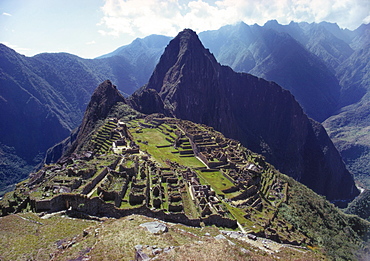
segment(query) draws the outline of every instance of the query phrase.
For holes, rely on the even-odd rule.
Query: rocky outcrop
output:
[[[191,29],[186,29],[173,39],[166,48],[153,74],[144,89],[157,91],[152,96],[160,95],[160,102],[157,98],[147,99],[140,99],[140,94],[135,96],[135,109],[148,108],[146,101],[159,101],[152,107],[161,108],[163,102],[164,111],[168,111],[176,117],[193,121],[211,126],[225,135],[239,140],[247,147],[253,151],[263,154],[269,162],[276,166],[280,171],[289,175],[309,186],[318,193],[326,196],[331,200],[342,200],[353,199],[358,193],[351,175],[346,168],[334,146],[321,125],[309,119],[289,91],[284,90],[274,82],[269,82],[246,73],[237,73],[227,66],[221,66],[210,52],[203,47],[196,34]]]
[[[166,114],[170,114],[170,112],[169,112],[164,109],[164,105],[159,95],[155,90],[151,89],[149,89],[141,88],[141,89],[134,93],[130,98],[129,102],[131,106],[132,107],[141,112],[147,114],[157,113],[157,112]]]
[[[88,134],[93,130],[98,120],[104,120],[108,115],[113,106],[120,102],[126,103],[125,99],[122,95],[112,83],[110,80],[106,80],[97,87],[92,95],[91,99],[86,109],[84,116],[79,132],[77,136],[77,140],[81,139]]]
[[[76,131],[75,129],[68,138],[57,144],[48,150],[45,158],[44,163],[56,162],[60,157],[69,155],[80,148],[85,143],[83,142],[90,138],[89,134],[95,129],[97,123],[102,120],[105,120],[113,107],[119,102],[126,103],[125,99],[122,95],[112,83],[110,80],[106,80],[97,87],[92,95],[91,99],[87,107],[81,124]]]
[[[164,233],[168,231],[168,227],[163,223],[156,221],[152,221],[154,222],[147,222],[140,225],[140,227],[145,227],[150,233],[158,235]]]

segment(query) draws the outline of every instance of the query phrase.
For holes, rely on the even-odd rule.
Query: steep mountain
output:
[[[369,42],[370,38],[370,24],[360,26],[360,27],[349,34],[350,38],[349,45],[353,50],[352,54],[336,68],[336,73],[337,77],[340,81],[341,89],[340,108],[335,115],[329,118],[323,123],[333,141],[340,152],[348,168],[354,173],[357,183],[361,186],[368,189],[370,188],[370,125],[370,73],[370,46]]]
[[[338,75],[341,75],[342,92],[343,94],[342,103],[346,106],[341,109],[338,114],[329,118],[323,123],[334,143],[341,153],[345,162],[349,168],[355,175],[357,180],[361,186],[370,189],[370,108],[370,45],[362,49],[356,50],[346,62],[341,65],[338,71]]]
[[[249,26],[242,22],[233,26],[226,26],[214,31],[208,31],[200,33],[199,36],[202,42],[215,56],[221,64],[228,65],[236,71],[243,72],[248,72],[259,77],[276,82],[285,89],[289,90],[293,94],[309,116],[316,120],[321,122],[333,114],[338,107],[340,88],[338,81],[335,76],[319,58],[314,55],[288,33],[276,31],[271,24],[266,24],[263,28],[257,25]]]
[[[133,68],[133,72],[135,72],[135,77],[141,80],[142,79],[146,81],[140,81],[140,85],[136,86],[127,93],[132,94],[136,89],[146,83],[153,71],[166,45],[167,45],[171,38],[166,36],[158,35],[150,35],[144,38],[138,38],[134,40],[131,44],[123,46],[117,49],[111,53],[98,57],[98,59],[104,58],[119,57],[123,59],[129,63]]]
[[[300,23],[296,23],[292,22],[287,25],[281,25],[274,21],[269,21],[264,26],[264,28],[270,28],[277,32],[286,32],[308,49],[307,50],[323,60],[330,70],[335,73],[336,68],[343,62],[353,53],[353,49],[349,45],[353,36],[351,36],[351,31],[347,30],[347,31],[340,29],[338,25],[333,23],[323,22],[317,24],[313,23],[309,24],[304,22]]]
[[[367,116],[369,109],[369,77],[368,73],[370,30],[370,24],[364,24],[355,30],[342,29],[336,24],[324,22],[318,23],[298,23],[292,22],[287,25],[282,25],[273,20],[268,22],[262,27],[255,25],[249,26],[242,23],[223,27],[218,30],[199,33],[200,37],[205,46],[213,52],[220,63],[231,66],[236,71],[247,72],[276,82],[284,88],[291,91],[309,116],[321,122],[325,119],[324,125],[350,170],[355,174],[356,181],[370,189],[369,167],[369,154],[370,148],[367,142],[370,138],[368,133],[369,123]],[[327,104],[331,105],[326,109]]]
[[[178,118],[185,119],[211,126],[225,135],[240,140],[246,147],[265,156],[267,160],[283,172],[305,184],[320,194],[324,195],[331,200],[351,200],[358,194],[351,175],[346,168],[333,144],[320,124],[308,118],[289,91],[283,89],[274,82],[269,82],[246,73],[237,73],[227,66],[221,66],[210,52],[204,48],[195,32],[187,29],[174,38],[166,48],[148,83],[143,89],[157,91],[166,112]],[[144,103],[142,89],[130,98],[134,108],[141,109],[136,105]]]
[[[367,220],[370,221],[370,190],[366,190],[359,195],[355,200],[351,202],[345,210],[346,213],[350,214],[357,215],[362,218]]]
[[[137,64],[149,58],[150,62],[152,57],[156,57],[154,58],[159,59],[165,47],[171,39],[171,37],[160,35],[153,35],[148,36],[144,38],[138,38],[134,40],[131,44],[120,47],[114,51],[110,53],[97,57],[97,59],[106,58],[114,56],[121,56],[125,57],[129,60],[134,60],[133,64]]]
[[[132,109],[110,81],[105,81],[97,87],[86,110],[72,153],[67,154],[55,164],[48,164],[17,185],[14,191],[7,193],[0,202],[0,251],[3,258],[12,260],[22,258],[46,259],[52,256],[54,260],[107,258],[113,260],[141,259],[147,256],[165,260],[175,260],[194,259],[198,260],[219,259],[237,260],[266,258],[270,254],[283,260],[294,258],[313,260],[357,260],[368,255],[370,223],[356,216],[346,214],[302,184],[279,172],[260,155],[243,146],[239,141],[227,138],[212,127],[158,114],[144,115]],[[193,41],[192,47],[199,47],[195,33],[188,30],[181,33],[169,46],[182,37],[185,50],[189,41]],[[268,90],[274,91],[277,85],[272,83]],[[290,93],[279,88],[283,96]],[[202,49],[194,52],[208,52]],[[196,37],[195,41],[186,37]]]
[[[92,95],[91,99],[87,107],[85,112],[84,117],[80,126],[77,134],[76,139],[72,145],[72,151],[77,149],[77,147],[83,145],[85,139],[90,137],[89,134],[95,129],[98,122],[106,119],[113,106],[120,102],[122,103],[126,103],[125,98],[121,95],[117,89],[117,87],[113,85],[111,81],[106,80],[97,87]]]
[[[360,26],[355,30],[351,32],[349,32],[349,34],[351,38],[350,46],[355,50],[363,49],[364,48],[369,44],[370,39],[370,35],[369,31],[370,29],[370,25],[369,23],[367,24],[363,24]]]
[[[293,94],[309,116],[320,121],[332,115],[324,124],[351,171],[362,180],[362,185],[368,184],[369,146],[363,144],[370,140],[367,129],[369,124],[365,115],[368,110],[368,75],[369,25],[363,25],[353,31],[340,29],[337,25],[323,22],[319,24],[297,23],[292,22],[288,25],[280,25],[275,21],[271,21],[262,26],[241,24],[223,27],[218,30],[200,33],[200,38],[221,63],[231,66],[236,71],[249,72],[269,80],[273,80]],[[46,149],[67,136],[69,132],[79,124],[94,86],[108,78],[115,82],[121,93],[130,94],[147,82],[169,38],[164,36],[152,35],[136,41],[98,59],[89,60],[66,54],[42,54],[31,57],[22,56],[3,45],[0,46],[0,97],[2,126],[0,140],[0,158],[2,163],[0,167],[0,189],[25,177],[28,171],[42,159]],[[154,110],[163,112],[159,98],[150,94],[151,90],[145,90],[147,102],[140,104],[142,111],[150,111],[153,105],[158,107]],[[18,127],[21,121],[26,128]],[[338,87],[340,82],[340,94]]]

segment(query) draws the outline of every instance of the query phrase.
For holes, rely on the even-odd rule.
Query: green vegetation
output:
[[[137,132],[138,128],[131,130],[132,135],[139,145],[141,150],[147,152],[154,158],[163,165],[166,165],[166,161],[171,161],[179,163],[181,165],[187,166],[192,168],[203,167],[205,166],[199,160],[193,156],[189,157],[181,157],[178,150],[175,150],[171,143],[166,140],[167,135],[166,135],[156,128],[140,128],[140,132]],[[171,146],[169,147],[161,147],[163,146]]]
[[[0,163],[1,161],[0,168],[0,197],[4,195],[5,193],[10,191],[14,189],[13,185],[21,180],[25,179],[28,175],[34,168],[34,164],[26,162],[25,160],[18,156],[14,148],[5,145],[0,142]],[[8,174],[11,173],[11,175]]]
[[[25,214],[11,215],[0,218],[0,259],[5,260],[50,260],[50,254],[58,253],[58,246],[61,246],[76,237],[81,239],[83,230],[91,226],[98,226],[97,222],[80,219],[74,219],[62,218],[58,216],[47,219],[42,219],[32,213],[23,213]],[[91,246],[96,240],[92,237],[82,244],[74,244],[74,253],[76,254],[84,249],[86,244]],[[63,257],[68,259],[73,257],[67,254]]]
[[[368,220],[366,221],[370,221],[370,190],[365,190],[364,192],[359,195],[356,199],[349,204],[345,211],[346,213],[351,214],[357,215],[362,218]]]
[[[360,117],[364,114],[368,114],[365,110],[365,106],[361,107],[362,112],[351,113],[343,112],[326,123],[325,127],[329,135],[340,152],[346,165],[350,171],[354,174],[354,178],[357,184],[362,188],[370,190],[370,164],[367,163],[370,162],[370,127],[363,124],[365,122],[370,122]],[[347,126],[342,126],[343,117],[349,120],[349,121]]]
[[[111,131],[117,126],[113,123],[108,121],[100,128],[99,129],[96,134],[92,136],[92,142],[95,145],[93,151],[94,151],[101,154],[107,153],[111,148],[113,141],[120,139],[120,137],[118,133],[113,133],[115,134],[111,135]]]
[[[366,245],[369,240],[370,223],[355,216],[346,215],[332,204],[316,194],[311,190],[303,185],[284,175],[280,175],[282,179],[286,180],[289,184],[288,202],[281,205],[278,213],[278,217],[283,218],[293,224],[295,228],[300,230],[311,239],[313,244],[324,248],[327,254],[336,260],[356,260],[360,258],[362,254],[369,250],[369,245]]]
[[[186,183],[186,192],[181,193],[181,195],[184,207],[184,211],[188,217],[189,216],[191,218],[199,218],[199,212],[198,212],[194,203],[190,196],[189,191],[188,185]]]
[[[57,215],[47,219],[42,219],[32,213],[16,215],[11,215],[1,218],[0,227],[0,256],[2,260],[50,260],[81,260],[88,257],[94,260],[134,260],[135,246],[139,245],[146,246],[155,246],[162,249],[169,247],[175,248],[167,253],[157,253],[157,260],[275,260],[257,246],[234,238],[222,239],[213,238],[222,233],[214,226],[199,228],[167,223],[168,232],[160,235],[154,235],[139,225],[155,220],[143,216],[133,215],[119,219],[107,219],[103,222],[90,221],[81,219],[71,219]],[[281,260],[288,260],[301,257],[305,260],[326,260],[322,254],[302,249],[298,250],[291,248],[279,246],[279,251],[273,255]],[[153,257],[153,252],[148,252],[144,247],[144,252]]]

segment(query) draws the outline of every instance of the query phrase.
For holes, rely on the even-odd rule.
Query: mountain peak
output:
[[[272,20],[267,21],[264,25],[264,27],[269,27],[280,26],[280,25],[277,20],[274,19]]]
[[[182,55],[187,51],[191,50],[204,49],[204,47],[195,31],[194,31],[190,29],[185,29],[179,33],[170,43],[167,48],[174,48],[179,51],[178,52],[178,56]]]
[[[182,31],[178,33],[178,35],[174,38],[179,38],[185,42],[189,41],[190,40],[194,40],[198,39],[199,41],[198,34],[197,36],[196,32],[189,28],[187,28]]]
[[[125,98],[120,93],[110,80],[107,80],[102,83],[95,89],[93,93],[90,101],[87,107],[81,127],[81,131],[91,123],[95,123],[97,120],[106,118],[109,112],[114,105],[119,102],[123,102],[126,103]]]
[[[217,64],[217,62],[213,55],[204,47],[196,33],[190,29],[183,29],[175,38],[170,41],[160,59],[151,77],[147,86],[147,89],[155,89],[160,95],[162,97],[172,89],[173,83],[181,79],[184,71],[191,72],[186,69],[195,66],[200,70],[206,70],[201,66],[206,66],[210,60],[212,64]]]
[[[122,96],[118,91],[115,85],[109,80],[106,80],[103,82],[95,89],[93,94],[91,98],[92,100],[95,99],[101,99],[103,98],[112,99],[110,98],[114,99],[120,96]]]
[[[86,109],[82,123],[79,128],[77,138],[75,142],[75,146],[71,146],[73,151],[79,144],[82,144],[82,140],[87,137],[90,132],[93,131],[95,126],[98,121],[106,118],[111,110],[113,106],[120,102],[126,103],[125,99],[122,95],[112,83],[110,80],[107,80],[102,83],[95,89],[93,93],[90,101]]]

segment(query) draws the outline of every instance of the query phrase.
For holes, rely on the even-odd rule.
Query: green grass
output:
[[[200,176],[206,180],[212,187],[216,192],[218,194],[226,194],[222,192],[222,190],[227,189],[233,186],[234,184],[229,180],[225,177],[223,175],[221,172],[222,171],[204,172],[198,171],[198,176]]]
[[[98,189],[94,190],[94,191],[90,198],[98,197],[99,196],[97,190]]]
[[[175,150],[172,146],[168,147],[158,148],[155,146],[160,145],[172,145],[166,139],[167,136],[157,129],[144,128],[142,133],[131,132],[135,140],[147,141],[149,143],[146,145],[141,142],[137,142],[141,150],[146,151],[150,154],[160,163],[164,165],[167,160],[179,163],[181,165],[192,167],[190,168],[204,167],[204,164],[194,157],[182,157],[177,153],[171,153]]]
[[[126,160],[123,165],[125,166],[123,167],[130,168],[135,166],[135,162],[132,160]]]
[[[144,216],[133,215],[119,219],[107,219],[103,222],[90,221],[81,219],[73,219],[57,216],[47,219],[42,219],[33,213],[21,214],[26,220],[14,215],[10,215],[0,219],[0,260],[82,260],[86,258],[90,260],[135,260],[135,245],[150,246],[156,246],[163,249],[171,246],[175,248],[168,253],[157,254],[157,260],[270,260],[270,258],[266,258],[266,253],[243,241],[231,239],[236,245],[232,245],[226,240],[220,240],[213,238],[221,233],[219,229],[213,226],[198,228],[177,224],[167,223],[168,232],[160,235],[152,234],[139,225],[155,220]],[[281,260],[324,260],[322,254],[302,249],[298,250],[290,249],[288,253],[283,247],[276,255]],[[62,242],[75,241],[73,245],[64,249],[58,247]],[[144,248],[144,252],[152,258],[154,257],[151,251]],[[246,254],[240,251],[241,246],[250,252]],[[84,229],[88,235],[81,236]],[[208,232],[211,236],[204,236]],[[42,223],[34,223],[33,221]]]
[[[189,193],[188,186],[186,185],[187,192],[185,192],[181,193],[184,209],[185,214],[189,217],[192,218],[199,218],[199,214],[195,206],[194,202],[193,202]]]
[[[161,185],[164,189],[164,192],[165,198],[162,198],[162,209],[165,209],[163,210],[168,211],[168,200],[169,202],[168,194],[168,190],[167,183],[161,183]]]
[[[84,229],[92,225],[96,225],[97,222],[80,219],[70,219],[57,216],[47,219],[42,219],[32,213],[24,213],[26,214],[11,215],[1,218],[0,225],[0,260],[49,260],[50,258],[49,254],[57,251],[57,242],[60,240],[70,240],[74,237],[81,236]],[[84,244],[74,246],[76,253],[82,250]],[[91,237],[91,241],[95,241],[95,239]]]
[[[224,208],[230,212],[225,215],[236,220],[248,231],[260,232],[265,227],[279,231],[279,235],[286,238],[296,238],[299,243],[302,234],[307,234],[317,246],[323,246],[340,258],[351,257],[345,253],[359,245],[361,241],[348,234],[356,235],[355,228],[365,229],[366,225],[352,218],[344,217],[326,204],[324,200],[311,195],[292,181],[284,178],[261,161],[264,170],[262,177],[262,187],[260,193],[263,203],[263,208],[261,212],[256,210],[249,206],[235,207],[226,203],[222,203]],[[180,171],[188,167],[196,169],[201,184],[210,185],[215,191],[220,199],[224,197],[231,198],[242,193],[238,191],[226,194],[221,191],[234,186],[233,182],[224,176],[221,171],[203,172],[198,168],[205,166],[193,156],[185,157],[179,153],[173,153],[176,149],[165,139],[170,137],[174,138],[174,128],[163,125],[155,129],[137,127],[139,121],[130,121],[130,125],[142,131],[138,133],[130,129],[136,143],[140,146],[141,150],[146,151],[152,155],[153,160],[165,166],[168,160],[184,165],[176,171]],[[34,222],[31,230],[27,231],[27,224],[21,229],[20,233],[24,232],[24,236],[15,236],[14,240],[9,240],[13,244],[18,244],[23,248],[32,248],[30,241],[34,247],[41,250],[37,253],[27,249],[23,254],[18,246],[8,245],[6,237],[12,237],[6,226],[0,232],[4,232],[8,236],[0,238],[5,242],[0,242],[0,260],[26,259],[48,259],[44,254],[55,253],[55,242],[62,239],[56,239],[50,235],[46,236],[46,243],[38,242],[44,240]],[[97,246],[96,259],[109,259],[116,260],[122,259],[129,260],[133,258],[133,243],[146,241],[140,235],[136,235],[136,231],[125,234],[134,225],[126,222],[117,222],[121,227],[110,227],[110,231],[106,230],[104,244]],[[111,165],[119,156],[113,154],[109,154],[93,159],[86,164],[78,163],[78,166],[85,168],[92,166],[97,170],[93,178],[103,170],[105,166]],[[181,191],[182,201],[186,215],[192,218],[199,218],[199,210],[192,200],[189,193]],[[283,199],[276,198],[272,201],[275,205],[269,205],[268,199],[274,192],[270,186],[276,182],[281,182],[284,195]],[[131,186],[130,183],[119,208],[136,208],[140,205],[133,206],[129,204],[129,194]],[[164,188],[164,196],[161,208],[168,213],[168,183],[160,183]],[[106,189],[119,191],[122,186],[122,179],[114,178],[112,184],[106,185]],[[127,156],[124,166],[129,167],[134,166],[139,156]],[[189,150],[190,143],[186,137],[181,137],[182,149]],[[67,229],[65,238],[81,232],[81,228],[76,227],[74,231]],[[176,240],[171,242],[178,245],[182,242],[187,243],[185,239],[169,233]],[[69,260],[76,257],[76,252],[70,251],[74,254],[67,257],[62,255],[58,260]],[[43,192],[42,187],[38,187],[32,194],[40,196]],[[69,180],[74,178],[62,177],[63,173],[59,173],[54,179]],[[59,223],[55,225],[57,229],[64,229],[59,225],[61,219],[56,217],[52,220]],[[4,257],[3,252],[7,247],[16,255],[7,253]],[[107,134],[107,129],[111,123],[102,128],[101,134]],[[248,155],[252,162],[258,161],[254,156]],[[157,149],[157,145],[169,145],[171,146]],[[343,243],[341,239],[350,238],[349,243]],[[139,168],[143,166],[144,159],[140,159]],[[50,247],[47,242],[52,242],[50,238],[55,241]],[[14,193],[6,196],[15,199]],[[106,224],[110,225],[114,223],[110,219]],[[336,248],[343,245],[343,251]],[[54,228],[50,229],[55,233],[59,233]],[[184,182],[180,175],[179,183]],[[87,181],[78,190],[82,190]],[[147,177],[152,178],[151,171]],[[136,236],[139,238],[131,238],[127,236]],[[89,239],[82,244],[87,245]],[[45,182],[43,186],[51,184]],[[76,249],[83,249],[76,245]],[[1,222],[6,219],[0,219],[0,228]],[[92,196],[97,196],[96,191]],[[136,183],[140,183],[139,177]],[[104,145],[104,140],[100,142]],[[153,183],[148,185],[153,187]],[[291,197],[286,197],[288,193]],[[35,216],[35,220],[40,220]],[[236,203],[244,203],[240,201]]]
[[[325,248],[326,252],[335,260],[357,260],[358,256],[356,256],[360,251],[362,242],[361,237],[368,240],[369,224],[356,216],[346,215],[341,211],[322,197],[316,194],[311,190],[295,181],[291,178],[281,175],[282,179],[289,183],[288,196],[287,203],[283,203],[279,208],[278,214],[278,218],[283,218],[292,224],[295,228],[299,228],[304,234],[313,239],[313,244]],[[350,233],[352,235],[350,241],[349,238]]]

